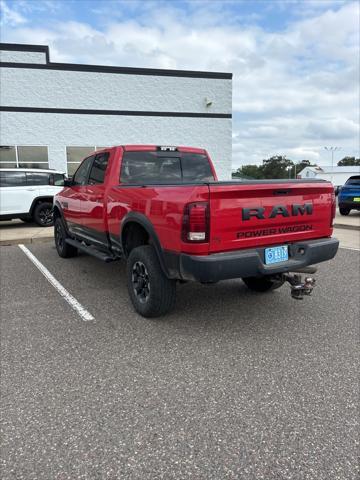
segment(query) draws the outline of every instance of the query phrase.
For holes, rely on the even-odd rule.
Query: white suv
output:
[[[26,222],[34,221],[41,226],[51,226],[53,223],[53,196],[63,189],[65,176],[62,172],[52,170],[32,169],[18,169],[0,169],[0,220],[8,220],[18,218]]]

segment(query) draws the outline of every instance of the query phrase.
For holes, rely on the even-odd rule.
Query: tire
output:
[[[55,246],[59,256],[63,258],[70,258],[76,256],[78,252],[77,248],[76,248],[71,245],[67,244],[65,240],[68,236],[65,227],[61,218],[57,217],[55,220],[54,231]]]
[[[345,207],[340,207],[339,210],[340,214],[344,216],[345,216],[349,215],[350,211],[350,209]]]
[[[44,227],[48,227],[53,225],[53,207],[52,203],[48,202],[39,202],[35,207],[33,213],[33,218],[34,220],[39,226]]]
[[[245,284],[249,289],[253,291],[262,293],[280,288],[284,284],[285,280],[269,277],[271,276],[265,276],[261,277],[248,277],[242,279]]]
[[[151,318],[162,316],[170,311],[174,307],[176,299],[176,281],[167,278],[161,268],[158,257],[154,248],[148,244],[134,248],[131,252],[127,261],[127,280],[128,292],[133,305],[136,312],[144,317]]]

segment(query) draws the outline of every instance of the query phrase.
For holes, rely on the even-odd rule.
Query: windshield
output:
[[[351,185],[360,186],[360,176],[353,176],[355,177],[351,177],[347,180],[346,185]]]

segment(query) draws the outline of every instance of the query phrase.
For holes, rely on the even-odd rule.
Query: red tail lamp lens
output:
[[[182,238],[184,242],[192,242],[196,243],[203,242],[208,242],[209,238],[209,207],[207,202],[193,202],[195,203],[190,203],[185,206],[183,220],[183,227]]]

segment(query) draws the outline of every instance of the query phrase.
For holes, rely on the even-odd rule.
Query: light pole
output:
[[[324,149],[331,152],[331,165],[332,169],[331,176],[331,183],[333,183],[333,177],[334,159],[334,152],[341,149],[341,147],[335,146],[328,146],[330,147],[325,146]]]

